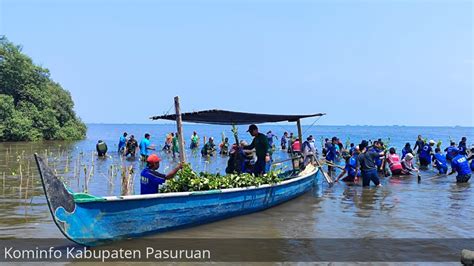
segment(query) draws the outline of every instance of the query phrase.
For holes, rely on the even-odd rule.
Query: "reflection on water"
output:
[[[384,188],[368,188],[340,183],[330,187],[319,177],[317,184],[311,191],[296,199],[265,211],[187,229],[157,235],[152,237],[211,237],[314,238],[421,237],[426,238],[473,237],[472,224],[474,217],[474,200],[471,184],[456,184],[454,176],[434,178],[435,172],[431,170],[422,173],[422,181],[418,185],[416,177],[381,178]],[[143,166],[138,160],[124,159],[116,154],[116,139],[124,130],[131,131],[138,137],[145,132],[142,125],[93,125],[89,130],[87,140],[75,142],[0,143],[0,168],[1,188],[0,237],[62,237],[51,219],[43,193],[33,156],[35,152],[46,158],[49,164],[72,191],[79,192],[86,191],[95,195],[114,195],[139,193],[139,173]],[[193,167],[199,171],[223,172],[227,159],[219,156],[208,159],[200,157],[199,150],[187,151],[187,156]],[[352,140],[359,140],[369,134],[365,127],[349,129],[326,127],[314,129],[307,134],[326,137],[349,135]],[[421,128],[400,132],[391,137],[392,145],[400,147],[427,128]],[[474,138],[469,130],[447,128],[429,132],[436,139],[465,135],[470,139]],[[158,150],[162,141],[158,137],[174,130],[174,126],[151,126],[147,125]],[[93,151],[98,138],[106,140],[111,151],[106,159],[98,159]],[[230,130],[226,127],[201,127],[199,132],[208,136],[220,136],[222,131]],[[169,155],[159,151],[163,161],[161,171],[166,172],[177,162]],[[372,138],[387,136],[391,129],[379,128]],[[277,161],[287,158],[287,154],[277,150],[273,158]],[[283,129],[276,127],[268,127],[279,135]],[[124,188],[124,174],[131,182]],[[238,138],[250,140],[249,135],[243,134]],[[189,135],[193,127],[188,126]]]

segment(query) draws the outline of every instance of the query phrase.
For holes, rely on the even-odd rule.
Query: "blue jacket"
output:
[[[431,155],[432,149],[430,145],[429,144],[425,144],[422,149],[420,153],[419,157],[424,159],[430,163],[431,163]]]
[[[459,175],[464,175],[471,174],[471,170],[470,168],[466,157],[460,154],[453,158],[452,163],[452,169],[456,171],[458,174]]]

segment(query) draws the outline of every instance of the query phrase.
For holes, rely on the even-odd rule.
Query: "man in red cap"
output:
[[[153,154],[147,157],[147,165],[145,169],[141,173],[141,194],[154,194],[158,192],[159,185],[165,183],[167,179],[170,179],[174,177],[178,171],[178,170],[182,168],[182,164],[180,163],[172,170],[166,175],[158,172],[157,169],[159,168],[161,159],[155,154]]]

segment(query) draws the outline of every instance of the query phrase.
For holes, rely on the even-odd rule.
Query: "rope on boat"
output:
[[[308,130],[311,129],[318,120],[321,119],[322,116],[320,116],[316,119],[315,120],[303,133],[304,136]]]

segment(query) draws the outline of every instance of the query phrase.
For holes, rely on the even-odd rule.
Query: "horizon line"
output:
[[[321,124],[317,125],[307,124],[302,124],[302,126],[317,126],[340,127],[443,127],[460,128],[458,127],[465,128],[474,128],[474,126],[454,125],[453,126],[449,125],[421,125],[417,126],[413,125],[374,125],[352,124],[340,125],[334,124]],[[177,125],[174,123],[121,123],[87,122],[83,122],[87,125]],[[225,125],[219,125],[200,123],[195,123],[183,122],[183,125],[211,126],[227,126]],[[263,123],[259,125],[273,125],[271,124],[281,125],[281,123]],[[282,123],[285,125],[294,125],[291,123]]]

